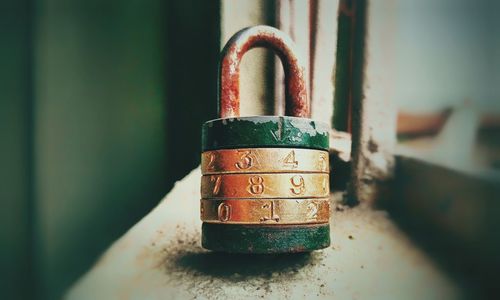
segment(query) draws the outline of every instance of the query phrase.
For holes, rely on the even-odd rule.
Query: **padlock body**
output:
[[[325,248],[330,245],[330,229],[329,224],[299,225],[266,225],[262,226],[223,224],[202,223],[202,246],[207,249],[221,252],[234,253],[249,253],[262,254],[285,253],[309,252],[311,251]]]
[[[206,122],[202,128],[202,151],[222,149],[273,147],[304,148],[324,150],[328,150],[329,142],[329,126],[323,123],[315,121],[311,119],[285,116],[254,116],[252,117],[244,117],[217,119]]]
[[[329,125],[309,119],[285,116],[256,116],[218,119],[206,122],[202,128],[202,166],[201,195],[202,247],[219,252],[267,254],[280,253],[307,252],[325,248],[330,245],[329,208],[328,202],[329,190],[329,167],[328,160],[329,138]]]

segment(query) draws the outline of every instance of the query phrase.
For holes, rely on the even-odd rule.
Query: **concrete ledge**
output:
[[[331,233],[332,246],[324,250],[306,254],[261,256],[231,255],[209,252],[200,247],[199,197],[200,171],[196,169],[176,184],[174,188],[153,211],[132,228],[105,253],[92,269],[77,282],[67,294],[67,299],[227,299],[271,298],[276,299],[333,299],[455,299],[459,298],[465,292],[444,273],[389,220],[385,212],[359,208],[350,209],[339,205],[333,205]]]

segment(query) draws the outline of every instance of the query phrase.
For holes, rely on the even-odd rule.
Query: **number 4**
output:
[[[285,166],[288,166],[292,168],[297,168],[298,164],[298,162],[295,157],[295,153],[293,150],[284,158],[283,162]]]

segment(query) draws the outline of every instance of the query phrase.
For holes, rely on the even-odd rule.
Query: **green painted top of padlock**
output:
[[[324,150],[328,150],[329,142],[329,126],[321,122],[316,122],[307,118],[303,118],[283,116],[255,116],[251,117],[228,118],[212,120],[205,123],[202,128],[202,151],[219,149],[242,148],[269,147],[306,148],[310,148]]]
[[[328,144],[329,126],[310,119],[310,106],[306,86],[304,65],[296,54],[293,41],[284,33],[272,27],[266,26],[256,26],[242,29],[230,39],[222,51],[219,72],[219,101],[218,110],[220,119],[212,120],[205,123],[202,130],[202,150],[248,147],[286,147],[309,148],[328,150]],[[285,116],[262,116],[240,117],[240,104],[239,81],[240,63],[243,56],[247,51],[256,47],[264,47],[272,49],[280,58],[284,67],[285,79]]]

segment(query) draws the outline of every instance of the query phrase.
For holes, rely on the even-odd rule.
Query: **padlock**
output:
[[[329,166],[328,158],[329,138],[329,125],[310,119],[309,104],[304,77],[305,71],[293,48],[293,41],[282,32],[270,26],[256,26],[241,30],[230,39],[222,51],[219,69],[219,118],[205,123],[202,128],[201,190],[200,213],[202,221],[202,246],[209,250],[237,253],[276,253],[305,252],[324,248],[330,245]],[[239,117],[239,67],[243,54],[255,47],[271,48],[281,59],[285,72],[285,116],[261,116]]]

